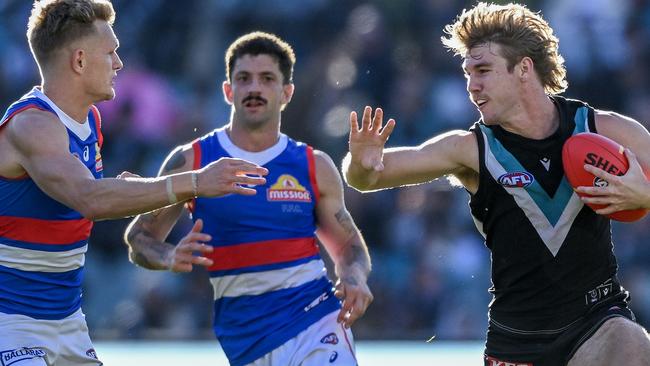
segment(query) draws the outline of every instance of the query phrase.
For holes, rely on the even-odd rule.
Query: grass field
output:
[[[361,341],[356,344],[359,366],[420,366],[443,365],[466,366],[480,365],[482,361],[483,342],[449,342],[435,341],[431,343],[420,342],[372,341]],[[95,342],[95,347],[100,358],[106,366],[140,366],[145,365],[168,366],[179,366],[183,365],[198,366],[227,366],[228,362],[217,343],[212,341],[202,341],[182,343],[178,342],[134,342]]]

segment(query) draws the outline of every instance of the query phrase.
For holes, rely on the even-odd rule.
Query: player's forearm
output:
[[[366,169],[358,162],[353,159],[350,153],[348,153],[343,160],[342,167],[343,175],[347,184],[352,187],[362,192],[371,191],[379,179],[380,173],[372,169]]]
[[[155,238],[148,232],[144,228],[137,220],[130,225],[125,234],[125,241],[129,249],[129,260],[133,263],[144,268],[152,270],[168,270],[170,265],[170,253],[175,249],[173,245],[159,240]]]
[[[365,281],[371,270],[371,260],[366,246],[360,234],[357,233],[346,243],[342,246],[340,252],[334,257],[336,275],[342,278],[348,276]]]
[[[172,176],[155,178],[100,179],[88,184],[85,190],[81,190],[78,199],[78,205],[83,208],[80,212],[89,219],[98,220],[131,216],[150,211],[173,204],[174,200],[181,202],[194,197],[194,189],[190,173],[183,173]]]

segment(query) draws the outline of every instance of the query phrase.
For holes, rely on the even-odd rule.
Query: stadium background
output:
[[[179,143],[189,141],[227,122],[229,110],[222,97],[221,84],[224,79],[223,51],[238,36],[253,29],[274,32],[293,45],[297,56],[294,78],[296,89],[294,99],[283,114],[282,131],[329,153],[339,163],[347,149],[348,114],[352,110],[360,111],[365,105],[380,106],[399,123],[387,145],[418,144],[434,134],[453,128],[467,129],[479,116],[467,98],[459,59],[446,52],[440,42],[442,27],[473,2],[440,0],[369,1],[319,0],[113,0],[117,15],[115,30],[121,42],[119,52],[126,67],[117,75],[117,100],[98,104],[103,114],[105,176],[114,176],[124,170],[154,176],[168,151]],[[469,216],[466,193],[441,180],[430,184],[364,195],[346,187],[347,205],[366,238],[375,267],[368,281],[376,299],[354,329],[357,340],[426,340],[432,336],[444,340],[481,340],[486,329],[490,257]],[[204,270],[179,275],[142,270],[129,263],[122,235],[128,220],[98,222],[94,228],[87,260],[83,307],[95,341],[142,339],[151,340],[211,340],[211,290]],[[583,99],[600,108],[617,110],[649,125],[650,116],[650,0],[542,0],[524,2],[532,9],[540,9],[556,31],[568,70],[570,87],[564,95]],[[0,103],[3,108],[40,81],[24,36],[31,0],[0,0]],[[615,224],[613,228],[622,282],[632,293],[632,307],[642,324],[650,326],[650,219],[634,224]],[[169,239],[176,243],[191,226],[185,218]]]

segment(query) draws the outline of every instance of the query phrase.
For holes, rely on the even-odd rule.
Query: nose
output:
[[[113,65],[114,70],[118,71],[122,69],[124,65],[121,59],[117,53],[116,51],[114,58]]]
[[[468,76],[467,79],[466,84],[466,88],[468,92],[469,93],[476,92],[480,91],[480,85],[478,81],[470,76]]]

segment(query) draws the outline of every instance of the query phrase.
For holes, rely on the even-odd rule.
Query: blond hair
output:
[[[457,55],[465,57],[472,48],[481,44],[493,42],[501,46],[501,55],[507,60],[508,71],[512,71],[515,64],[525,57],[531,57],[535,70],[546,92],[550,94],[558,94],[566,90],[568,84],[566,78],[566,71],[563,58],[558,51],[559,39],[553,34],[553,30],[540,14],[532,12],[523,5],[515,4],[502,5],[490,4],[481,2],[469,10],[465,9],[457,18],[454,23],[445,26],[444,30],[449,38],[442,37],[443,44]]]
[[[96,32],[94,20],[103,20],[112,25],[115,18],[115,12],[111,3],[107,0],[35,0],[28,24],[27,36],[31,51],[39,65],[48,63],[56,51],[68,45],[74,41]]]

